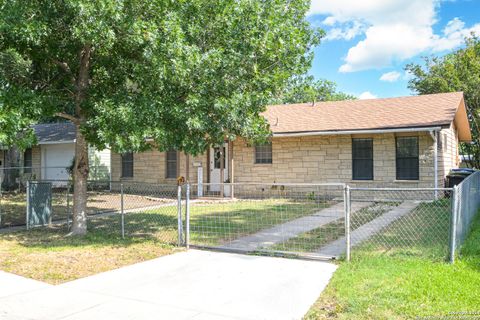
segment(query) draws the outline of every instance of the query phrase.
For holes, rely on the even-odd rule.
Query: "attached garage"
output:
[[[41,159],[42,166],[41,175],[42,179],[47,180],[69,180],[69,175],[66,169],[71,164],[75,154],[74,143],[59,143],[57,144],[45,144],[40,146],[41,152]]]

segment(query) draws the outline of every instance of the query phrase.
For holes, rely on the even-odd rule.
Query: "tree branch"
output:
[[[63,118],[69,120],[74,123],[77,124],[78,124],[80,123],[80,119],[76,118],[76,117],[66,113],[62,112],[57,112],[59,113],[55,113],[55,116]]]
[[[60,60],[53,59],[52,62],[56,65],[60,67],[63,71],[69,75],[70,75],[70,79],[71,83],[75,85],[76,84],[76,80],[69,66],[66,62],[58,61]]]
[[[58,66],[67,73],[71,74],[71,70],[67,63],[65,62],[60,61],[55,59],[52,60],[54,64]]]

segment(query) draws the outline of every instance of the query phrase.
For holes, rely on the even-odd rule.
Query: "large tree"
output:
[[[410,64],[405,69],[414,76],[409,82],[409,88],[419,94],[428,94],[435,93],[463,91],[472,132],[473,142],[462,144],[462,153],[473,156],[471,165],[480,169],[480,62],[480,39],[473,35],[466,39],[466,46],[442,57],[425,58],[424,65]]]
[[[273,99],[273,103],[311,103],[323,101],[355,100],[356,97],[337,90],[337,86],[335,82],[324,79],[316,80],[313,76],[304,75],[300,76],[295,76],[290,79],[284,89],[280,92],[278,96]]]
[[[141,151],[154,146],[160,150],[174,149],[191,154],[203,152],[208,146],[236,136],[264,140],[268,135],[268,125],[259,114],[291,77],[307,72],[312,56],[310,49],[319,42],[321,35],[304,19],[310,3],[306,0],[53,0],[0,0],[0,140],[9,143],[33,136],[27,127],[37,119],[54,115],[71,121],[77,126],[74,172],[73,234],[86,234],[86,197],[88,169],[87,143],[100,149],[108,145],[118,152]],[[146,138],[154,139],[149,144]]]

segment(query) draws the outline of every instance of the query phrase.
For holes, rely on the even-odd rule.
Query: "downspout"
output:
[[[431,130],[429,132],[433,140],[434,144],[434,188],[437,189],[438,187],[438,130]],[[438,198],[437,192],[435,189],[434,193],[434,197],[436,201]]]

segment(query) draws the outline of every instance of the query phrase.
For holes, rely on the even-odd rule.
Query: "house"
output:
[[[175,183],[178,176],[183,176],[193,183],[197,182],[200,174],[202,182],[211,183],[211,191],[220,191],[220,182],[253,183],[318,183],[341,182],[356,186],[427,187],[443,187],[445,177],[451,168],[459,166],[459,143],[471,141],[471,134],[462,92],[395,98],[298,104],[268,106],[263,115],[269,122],[272,133],[271,143],[264,145],[252,146],[240,137],[221,146],[212,146],[204,155],[192,157],[176,151],[160,152],[155,150],[139,153],[111,154],[112,180],[133,181],[163,184]]]
[[[34,131],[37,138],[37,145],[31,147],[21,154],[17,151],[9,154],[9,150],[0,150],[0,157],[4,171],[3,176],[7,178],[10,175],[16,178],[21,177],[25,179],[30,178],[46,180],[51,180],[64,181],[69,179],[69,174],[67,168],[71,166],[75,151],[75,138],[76,132],[75,125],[69,121],[62,123],[50,123],[38,124],[33,126]],[[91,172],[90,179],[95,179],[110,180],[110,150],[97,151],[93,148],[89,148],[89,153]]]

